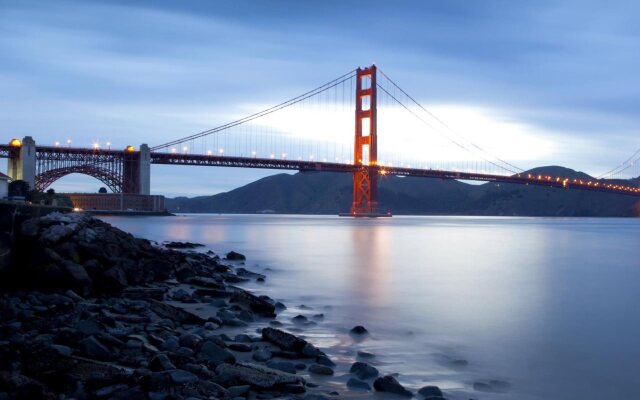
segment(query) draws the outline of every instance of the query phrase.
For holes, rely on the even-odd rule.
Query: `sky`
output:
[[[0,132],[7,143],[12,137],[33,136],[38,144],[71,141],[74,146],[91,146],[95,141],[117,148],[144,143],[154,145],[212,128],[295,96],[356,68],[374,63],[462,136],[524,169],[545,165],[561,165],[596,175],[613,168],[640,147],[640,23],[640,4],[632,1],[385,1],[182,1],[0,1]],[[169,196],[214,194],[241,186],[275,171],[194,167],[152,166],[152,192]],[[103,184],[92,178],[72,175],[55,182],[56,191],[95,191]]]

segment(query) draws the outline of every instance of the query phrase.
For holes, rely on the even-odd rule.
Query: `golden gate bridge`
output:
[[[150,147],[144,143],[137,149],[131,146],[121,150],[105,149],[96,144],[90,148],[36,145],[31,136],[0,146],[0,157],[8,158],[8,174],[11,179],[25,179],[35,190],[43,191],[60,178],[75,173],[90,175],[101,181],[115,193],[150,194],[150,164],[187,165],[351,173],[353,177],[353,201],[349,216],[378,216],[377,182],[387,176],[408,176],[544,186],[572,190],[576,189],[634,196],[640,196],[640,188],[626,179],[638,177],[639,172],[640,150],[608,172],[594,179],[583,179],[527,173],[522,169],[500,158],[461,135],[421,104],[377,67],[373,66],[354,70],[289,100],[209,130]]]

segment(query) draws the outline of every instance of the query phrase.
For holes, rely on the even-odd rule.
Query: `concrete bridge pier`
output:
[[[16,149],[17,156],[8,158],[8,171],[7,175],[13,180],[22,180],[28,183],[31,189],[35,189],[36,165],[36,145],[34,140],[30,135],[23,138],[22,142],[17,144]]]
[[[142,144],[138,152],[131,150],[127,150],[124,157],[123,192],[133,194],[141,194],[146,195],[150,194],[150,171],[151,159],[150,150],[147,144]]]

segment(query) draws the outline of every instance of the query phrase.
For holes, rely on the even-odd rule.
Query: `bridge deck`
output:
[[[640,187],[630,185],[615,181],[601,180],[584,180],[562,177],[522,174],[508,176],[457,171],[379,166],[375,166],[381,176],[388,175],[480,181],[542,186],[567,189],[575,189],[636,196],[640,197]],[[350,164],[322,162],[311,160],[292,160],[271,158],[239,157],[156,152],[151,152],[151,164],[209,166],[268,169],[352,173],[362,167]],[[37,159],[53,159],[70,158],[76,161],[92,162],[100,160],[104,162],[106,158],[116,159],[124,157],[125,150],[95,149],[49,146],[37,146]],[[7,158],[16,157],[18,149],[9,145],[0,145],[0,158]]]

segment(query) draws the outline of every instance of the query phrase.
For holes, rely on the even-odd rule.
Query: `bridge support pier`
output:
[[[22,180],[28,183],[31,190],[35,189],[36,165],[36,145],[34,139],[30,136],[26,136],[19,145],[20,147],[16,149],[15,156],[8,159],[8,168],[7,175],[13,180]]]

